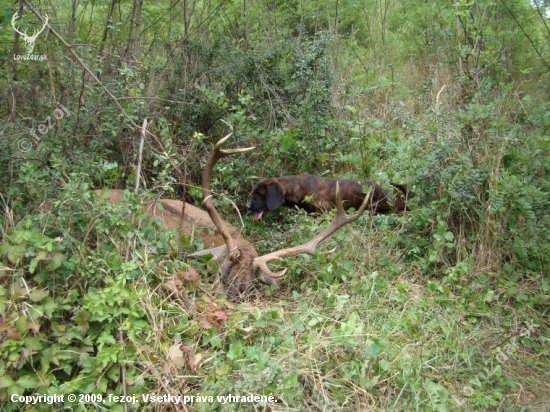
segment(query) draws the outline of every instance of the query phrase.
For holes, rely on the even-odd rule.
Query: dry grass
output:
[[[235,306],[219,298],[212,299],[200,291],[184,300],[169,296],[159,288],[151,290],[142,303],[147,310],[151,327],[150,335],[138,343],[143,365],[143,377],[155,380],[159,392],[184,395],[249,394],[274,393],[279,401],[271,404],[227,404],[220,410],[341,411],[370,410],[455,410],[457,406],[453,398],[464,400],[463,410],[478,409],[486,403],[486,410],[518,410],[527,405],[538,409],[550,386],[547,351],[542,353],[537,345],[547,324],[534,331],[532,340],[520,338],[515,352],[489,378],[479,378],[499,346],[522,328],[530,314],[510,307],[505,308],[496,300],[483,303],[475,301],[476,295],[465,298],[442,279],[426,277],[418,265],[408,263],[402,253],[387,248],[388,237],[398,236],[402,227],[382,232],[372,219],[366,219],[344,233],[350,243],[339,243],[342,251],[318,264],[313,260],[296,259],[288,264],[292,273],[272,295],[262,290],[249,301]],[[171,358],[170,348],[177,343],[183,349],[183,360]],[[194,403],[176,410],[209,410],[206,404]],[[487,264],[476,262],[472,268],[487,270]],[[154,411],[174,410],[164,406],[150,407]],[[216,322],[217,310],[228,318]],[[473,392],[466,396],[463,387],[473,387]],[[209,288],[209,280],[203,279],[203,288]],[[487,257],[483,254],[480,259],[487,263]]]

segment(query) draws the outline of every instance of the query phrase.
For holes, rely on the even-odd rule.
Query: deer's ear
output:
[[[281,185],[277,181],[267,185],[266,203],[269,210],[274,210],[284,204],[284,192]]]

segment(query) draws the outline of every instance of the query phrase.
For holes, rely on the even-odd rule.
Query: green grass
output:
[[[436,276],[423,274],[417,262],[406,261],[403,251],[388,249],[387,242],[400,234],[407,222],[397,222],[392,229],[364,228],[373,220],[366,218],[339,233],[336,243],[339,249],[332,255],[320,255],[315,258],[297,257],[286,262],[289,272],[276,291],[259,290],[250,301],[234,306],[222,300],[211,299],[200,293],[193,295],[185,305],[179,301],[165,301],[170,310],[161,311],[151,299],[143,302],[155,324],[164,324],[164,332],[155,333],[156,345],[148,345],[158,362],[148,364],[148,375],[151,371],[162,380],[169,376],[178,393],[223,394],[274,394],[279,402],[270,406],[276,410],[504,410],[518,410],[528,405],[535,410],[542,410],[549,386],[547,350],[544,346],[547,325],[541,324],[540,312],[512,304],[494,289],[489,301],[483,288],[477,294]],[[189,363],[184,374],[162,355],[161,348],[174,340],[173,328],[178,329],[180,338],[191,349],[192,357],[201,356],[195,371],[189,374]],[[538,325],[529,337],[517,339],[513,354],[499,364],[497,348],[501,348],[525,327],[527,321]],[[220,310],[229,317],[210,330],[202,326],[203,317]],[[223,405],[220,410],[246,410],[263,409],[261,405]],[[275,238],[288,236],[267,225],[263,229]],[[473,270],[461,282],[468,283],[480,275]],[[196,410],[211,410],[212,405],[196,403]],[[211,281],[204,273],[203,283],[207,289]],[[181,312],[186,313],[185,322],[181,323]],[[318,226],[309,219],[306,226]]]
[[[131,408],[158,411],[173,410],[174,404],[144,403],[141,394],[169,394],[194,397],[190,409],[201,411],[262,410],[317,411],[396,410],[438,411],[471,410],[543,410],[550,387],[547,314],[542,306],[544,286],[535,279],[496,272],[498,262],[487,249],[459,248],[460,236],[450,239],[444,226],[428,233],[424,246],[420,241],[419,220],[423,219],[422,209],[400,216],[363,216],[328,239],[321,250],[337,249],[332,253],[298,257],[271,264],[289,269],[276,290],[261,286],[247,301],[237,304],[226,301],[214,262],[178,260],[175,237],[169,233],[160,234],[155,225],[137,217],[133,226],[128,216],[136,209],[134,204],[116,206],[77,202],[80,215],[70,213],[72,225],[55,227],[47,214],[19,221],[11,219],[4,221],[3,272],[0,294],[0,309],[3,314],[0,394],[4,400],[13,394],[94,393],[104,395],[136,394],[140,402]],[[333,213],[316,218],[289,209],[260,223],[246,222],[244,233],[262,253],[308,240],[331,220]],[[216,396],[273,396],[271,403],[216,403]],[[189,264],[199,270],[200,282],[189,276]],[[529,324],[536,324],[528,336],[518,336]],[[122,404],[106,403],[110,410],[124,410]],[[93,401],[76,410],[95,409]],[[13,410],[17,405],[4,401],[5,410]]]

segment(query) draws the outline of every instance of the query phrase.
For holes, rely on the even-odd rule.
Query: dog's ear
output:
[[[267,185],[266,203],[269,210],[274,210],[283,205],[284,201],[284,193],[281,185],[277,181]]]

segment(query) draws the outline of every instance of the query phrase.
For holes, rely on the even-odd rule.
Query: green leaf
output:
[[[238,341],[236,342],[231,344],[227,353],[227,358],[233,361],[234,360],[241,358],[243,354],[243,347],[242,342]]]
[[[50,270],[54,270],[58,268],[62,265],[66,258],[64,254],[58,253],[53,253],[49,262],[48,263],[48,269]]]
[[[22,377],[17,380],[16,384],[26,389],[31,389],[36,388],[40,384],[39,380],[35,377],[30,375],[27,375]]]
[[[368,349],[369,357],[374,358],[380,354],[384,349],[385,345],[377,339],[374,339]]]
[[[51,317],[53,313],[57,306],[53,299],[49,298],[44,302],[43,307],[44,313],[47,317]]]
[[[12,378],[8,376],[3,376],[1,377],[0,378],[0,388],[7,388],[13,386],[15,382],[14,382]]]
[[[19,282],[12,282],[10,286],[10,294],[11,300],[16,300],[25,295],[26,291],[26,289],[20,286]]]
[[[49,366],[51,358],[52,358],[53,352],[52,346],[49,347],[44,349],[41,353],[40,359],[41,369],[43,373],[45,373],[49,370]]]
[[[29,272],[33,275],[38,265],[39,261],[39,259],[32,259],[29,265]]]
[[[22,258],[25,251],[25,245],[10,245],[6,243],[3,247],[2,250],[2,254],[7,254],[8,260],[13,264],[17,264],[18,261]]]
[[[20,386],[14,384],[8,388],[8,396],[11,397],[11,395],[22,395],[24,392],[24,388],[23,388]]]
[[[49,292],[46,290],[33,289],[33,291],[31,292],[29,297],[31,301],[36,303],[41,301],[48,296],[49,296]]]
[[[23,335],[26,333],[27,329],[27,318],[24,316],[19,316],[15,321],[15,325],[19,334],[22,335]]]
[[[384,359],[381,359],[378,364],[380,368],[384,371],[388,371],[390,367],[391,363]]]

